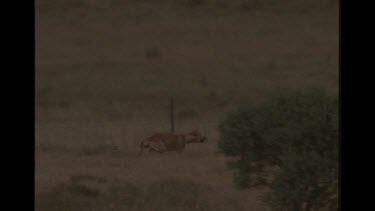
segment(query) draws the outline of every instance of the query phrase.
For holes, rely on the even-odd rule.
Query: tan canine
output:
[[[150,137],[147,138],[142,141],[140,145],[140,150],[139,155],[142,155],[143,151],[144,148],[148,148],[150,152],[151,151],[155,151],[161,153],[168,151],[177,151],[181,153],[185,147],[186,144],[191,143],[201,143],[205,141],[206,137],[202,136],[200,132],[196,129],[192,131],[191,132],[182,134],[164,133],[156,133]]]

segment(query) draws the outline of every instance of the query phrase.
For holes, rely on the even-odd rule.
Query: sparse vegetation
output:
[[[117,210],[121,209],[132,210],[179,210],[183,211],[192,210],[214,210],[211,205],[207,194],[215,194],[209,186],[196,183],[189,181],[177,180],[172,178],[170,179],[157,181],[146,186],[127,183],[119,183],[113,182],[103,190],[99,192],[99,189],[91,188],[86,185],[74,182],[74,183],[58,185],[49,192],[37,196],[37,206],[39,211],[50,210],[74,210],[78,209],[83,210]]]
[[[99,145],[90,147],[86,147],[81,149],[80,154],[86,156],[91,156],[101,154],[116,154],[119,150],[119,149],[116,145],[108,144],[101,144]]]
[[[79,184],[61,184],[51,188],[48,192],[39,194],[36,198],[36,206],[37,210],[44,211],[51,211],[51,210],[55,211],[76,210],[92,210],[97,206],[94,202],[98,200],[102,193],[99,190],[91,188],[85,185]]]
[[[147,199],[160,210],[209,210],[222,211],[233,210],[244,211],[249,209],[263,211],[268,210],[257,198],[261,190],[237,191],[231,183],[232,173],[224,166],[227,159],[224,155],[215,153],[219,132],[216,127],[229,111],[244,104],[256,106],[282,89],[304,89],[310,86],[320,87],[330,94],[338,94],[338,25],[337,0],[289,0],[285,1],[267,0],[258,1],[248,0],[79,0],[36,0],[36,116],[35,127],[36,155],[35,178],[36,210],[60,211],[155,210],[143,200]],[[203,144],[188,146],[184,153],[138,157],[139,141],[156,132],[166,132],[170,130],[169,117],[169,97],[175,98],[176,132],[184,132],[196,127],[203,130],[208,141]],[[273,185],[281,184],[289,179],[280,172],[281,177]],[[165,196],[159,201],[152,201],[151,193]],[[192,193],[182,193],[183,189]]]
[[[148,209],[161,210],[173,210],[177,209],[186,210],[209,210],[207,199],[207,194],[211,193],[209,186],[195,183],[190,181],[171,179],[165,180],[159,181],[148,186],[147,192],[145,194],[145,201],[147,201]]]

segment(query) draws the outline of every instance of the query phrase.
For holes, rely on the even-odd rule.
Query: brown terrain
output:
[[[108,1],[90,0],[36,0],[36,168],[36,211],[70,210],[253,210],[258,211],[267,210],[258,197],[261,190],[237,190],[232,183],[233,172],[225,166],[229,158],[219,153],[216,145],[219,138],[218,126],[227,113],[240,106],[258,104],[274,94],[285,90],[318,87],[333,93],[338,92],[338,7],[336,2],[328,0],[307,1],[302,4],[295,0],[286,1],[285,5],[277,4],[270,0],[261,5],[248,3],[259,1],[179,0],[112,0]],[[175,102],[175,122],[176,132],[187,132],[194,128],[199,128],[207,138],[206,142],[188,144],[183,152],[147,153],[138,158],[140,141],[156,132],[169,132],[169,101],[172,96]]]

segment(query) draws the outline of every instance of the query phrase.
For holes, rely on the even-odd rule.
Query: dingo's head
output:
[[[194,130],[186,134],[185,137],[187,141],[187,143],[201,143],[205,141],[206,139],[206,137],[201,134],[197,129],[194,129]]]

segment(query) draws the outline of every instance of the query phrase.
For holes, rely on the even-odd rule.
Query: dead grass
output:
[[[183,211],[192,210],[231,210],[239,208],[238,204],[235,199],[225,198],[221,194],[217,192],[210,186],[205,184],[201,184],[188,180],[171,178],[153,182],[149,184],[134,184],[127,182],[122,183],[114,180],[101,187],[80,183],[76,181],[68,183],[62,183],[53,187],[47,192],[41,193],[36,196],[36,208],[41,211],[46,210],[143,210],[179,210]],[[90,175],[90,180],[97,177]],[[217,197],[222,200],[217,202]]]

